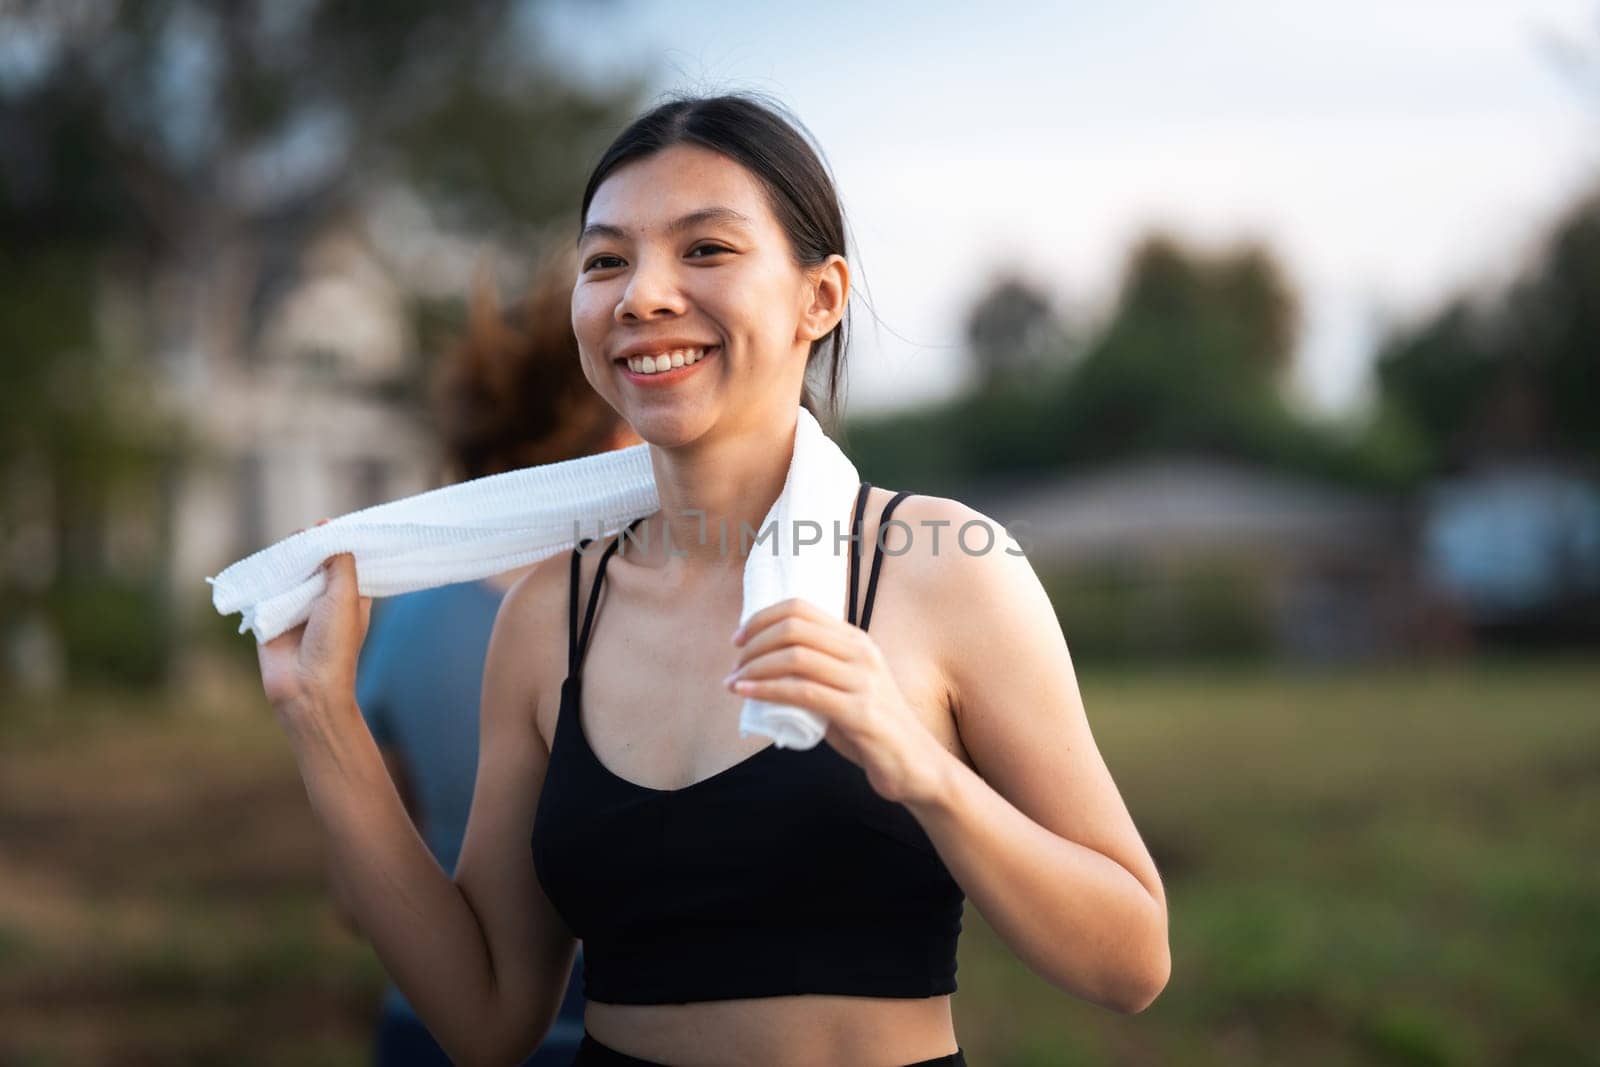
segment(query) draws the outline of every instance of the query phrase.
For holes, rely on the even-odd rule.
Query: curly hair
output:
[[[547,255],[523,297],[504,311],[498,308],[491,274],[481,270],[473,286],[466,332],[439,361],[432,383],[433,414],[447,458],[463,480],[595,453],[610,447],[627,424],[585,379],[570,319],[570,298],[575,269],[574,252],[562,248]]]

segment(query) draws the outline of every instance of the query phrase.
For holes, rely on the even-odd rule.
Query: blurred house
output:
[[[170,477],[167,492],[170,528],[164,565],[180,624],[212,610],[201,577],[321,519],[438,485],[438,462],[408,382],[415,350],[406,295],[353,224],[342,223],[327,229],[275,266],[271,250],[249,249],[255,269],[242,284],[211,291],[217,303],[164,365],[160,392],[190,432],[194,446]]]
[[[1190,456],[1139,459],[1081,474],[971,487],[959,496],[1011,530],[1051,594],[1071,646],[1098,654],[1269,654],[1304,660],[1335,660],[1366,657],[1442,640],[1427,617],[1433,600],[1418,581],[1411,510],[1406,503],[1302,481],[1267,469]]]

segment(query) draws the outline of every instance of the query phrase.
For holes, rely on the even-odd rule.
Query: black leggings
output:
[[[655,1061],[639,1058],[610,1048],[602,1044],[586,1030],[571,1067],[666,1067]],[[906,1067],[967,1067],[963,1052],[958,1048],[957,1052],[941,1057],[919,1061]]]

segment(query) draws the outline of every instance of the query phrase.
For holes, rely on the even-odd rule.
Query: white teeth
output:
[[[634,373],[651,374],[692,364],[703,358],[707,350],[702,348],[673,350],[653,356],[632,357],[627,361],[629,367]]]

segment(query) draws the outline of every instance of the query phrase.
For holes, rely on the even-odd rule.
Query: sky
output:
[[[1253,238],[1271,245],[1300,293],[1303,313],[1292,398],[1311,413],[1358,415],[1369,396],[1371,354],[1386,325],[1420,317],[1452,293],[1514,275],[1564,205],[1600,175],[1600,0],[1359,0],[1317,5],[1251,0],[1091,3],[705,3],[698,0],[563,0],[543,9],[539,25],[547,45],[589,80],[645,75],[652,92],[760,89],[791,107],[819,142],[837,180],[852,235],[855,285],[848,407],[858,413],[929,401],[959,389],[967,377],[963,319],[988,279],[1016,271],[1037,281],[1080,329],[1103,317],[1133,240],[1157,225],[1209,249]],[[1553,39],[1588,49],[1594,61],[1585,80],[1554,57]]]

